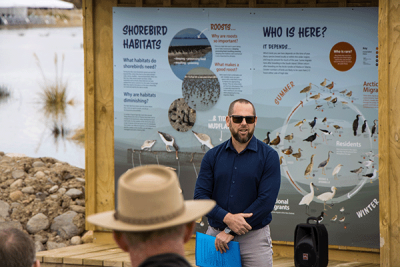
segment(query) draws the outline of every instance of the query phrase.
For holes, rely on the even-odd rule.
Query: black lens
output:
[[[247,124],[253,124],[255,121],[255,116],[244,116],[234,115],[229,116],[231,117],[233,122],[236,123],[242,123],[244,117],[244,120],[245,118]]]

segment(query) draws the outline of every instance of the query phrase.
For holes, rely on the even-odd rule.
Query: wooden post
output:
[[[399,158],[400,145],[399,140],[399,134],[400,96],[397,92],[400,87],[400,71],[399,67],[400,59],[400,5],[399,1],[393,0],[381,0],[379,3],[379,69],[379,118],[378,122],[379,138],[379,175],[380,209],[380,236],[381,240],[380,261],[380,266],[400,266],[400,257],[397,256],[400,249],[400,222],[399,218],[400,210],[399,204],[400,196],[399,171],[400,171]]]

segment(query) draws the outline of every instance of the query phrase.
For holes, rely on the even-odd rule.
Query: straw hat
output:
[[[215,206],[215,201],[211,200],[192,200],[184,201],[182,193],[176,173],[172,170],[164,166],[156,165],[146,165],[131,169],[120,176],[118,183],[118,206],[117,211],[108,211],[88,216],[87,221],[91,223],[102,227],[120,231],[148,231],[171,227],[194,221],[209,212]]]

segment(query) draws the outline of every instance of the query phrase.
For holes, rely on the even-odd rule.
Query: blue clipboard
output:
[[[228,242],[229,249],[226,253],[221,253],[215,249],[215,237],[208,235],[202,233],[196,232],[196,244],[195,251],[196,265],[200,267],[241,267],[241,260],[239,243],[234,241]]]

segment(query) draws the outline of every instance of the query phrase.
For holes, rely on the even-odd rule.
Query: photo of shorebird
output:
[[[196,138],[201,144],[201,148],[204,153],[205,151],[205,146],[206,146],[210,149],[212,149],[214,147],[212,143],[211,144],[211,139],[209,135],[202,133],[198,133],[192,130],[193,133]]]

